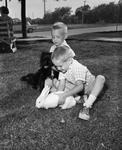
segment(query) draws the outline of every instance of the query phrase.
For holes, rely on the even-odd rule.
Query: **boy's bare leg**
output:
[[[85,103],[82,105],[84,106],[83,110],[80,111],[79,116],[80,119],[89,120],[90,117],[89,112],[89,108],[91,108],[94,102],[102,90],[105,82],[105,78],[101,75],[99,75],[95,78],[97,79],[91,83],[88,88],[86,92],[85,99]],[[90,95],[89,96],[87,100],[87,95]]]
[[[105,81],[105,77],[101,75],[98,75],[95,80],[95,82],[93,86],[91,87],[90,94],[94,95],[94,96],[98,97],[98,96],[102,90],[104,86]]]
[[[104,76],[100,75],[98,75],[95,80],[88,88],[89,89],[88,93],[90,93],[90,94],[87,101],[84,103],[84,106],[88,107],[86,108],[91,108],[94,102],[102,90],[105,82],[105,80]]]

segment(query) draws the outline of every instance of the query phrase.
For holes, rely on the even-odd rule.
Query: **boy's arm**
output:
[[[65,81],[66,83],[65,79],[63,79],[59,81],[58,90],[59,91],[64,91],[65,87]]]
[[[81,80],[77,80],[79,81],[76,81],[76,85],[71,89],[67,91],[59,96],[59,103],[62,104],[64,103],[66,98],[70,96],[72,96],[78,93],[83,90],[83,82]]]
[[[65,80],[59,80],[55,79],[57,80],[54,79],[53,83],[53,87],[51,89],[51,94],[53,92],[60,91],[64,91],[65,87]],[[60,99],[60,98],[59,97],[59,99]]]
[[[83,90],[83,86],[84,86],[82,81],[80,80],[76,81],[76,82],[75,86],[71,89],[65,92],[64,95],[66,97],[74,95],[78,93]]]

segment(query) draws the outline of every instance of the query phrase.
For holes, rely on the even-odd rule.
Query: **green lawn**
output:
[[[109,39],[114,38],[122,38],[122,31],[112,31],[108,32],[107,31],[103,32],[99,32],[87,33],[77,35],[69,36],[69,39],[73,39],[84,40],[89,40],[94,39],[97,38],[95,39],[100,38],[111,38]]]
[[[35,101],[39,94],[38,90],[33,90],[31,87],[20,81],[21,76],[37,71],[39,67],[39,58],[42,51],[48,51],[52,44],[51,41],[43,41],[24,43],[17,43],[18,51],[12,54],[0,54],[0,100],[0,150],[121,150],[122,148],[122,93],[121,95],[122,79],[121,73],[122,65],[122,43],[105,42],[87,41],[82,41],[82,35],[77,38],[68,40],[67,41],[69,45],[70,45],[77,55],[76,59],[89,68],[91,72],[95,75],[101,74],[105,76],[106,80],[107,88],[98,99],[94,105],[90,112],[91,116],[89,121],[80,120],[78,117],[79,112],[82,107],[82,104],[78,104],[74,107],[70,109],[66,110],[62,110],[58,107],[59,108],[44,110],[46,109],[37,109],[35,106]],[[62,123],[62,117],[66,121]]]
[[[115,23],[109,24],[111,23],[102,23],[104,24],[100,23],[95,23],[97,24],[67,24],[69,30],[70,29],[78,29],[89,28],[100,27],[111,26],[115,26],[115,28],[117,24]],[[45,25],[42,24],[37,26],[40,28],[36,31],[50,31],[52,27],[52,24],[43,24]],[[122,24],[119,24],[119,26],[122,25]]]

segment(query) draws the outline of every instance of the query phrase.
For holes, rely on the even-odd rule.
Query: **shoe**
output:
[[[90,118],[89,112],[89,108],[83,107],[83,111],[82,109],[79,114],[79,118],[85,120],[89,120]]]

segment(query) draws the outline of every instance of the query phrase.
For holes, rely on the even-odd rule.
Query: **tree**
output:
[[[62,21],[66,23],[66,19],[70,16],[71,16],[71,7],[62,7],[60,8],[56,8],[54,12],[52,14],[52,22],[53,20],[52,24],[53,23],[57,21]]]
[[[26,23],[26,0],[17,0],[21,2],[21,14],[22,28],[22,34],[23,38],[27,38],[27,34]]]
[[[48,11],[47,13],[46,11],[46,15],[45,13],[43,20],[45,21],[43,22],[49,24],[52,23],[52,13]]]
[[[90,6],[88,5],[83,5],[85,6],[78,7],[75,12],[75,15],[78,16],[79,20],[82,20],[82,25],[84,22],[84,16],[87,11],[90,10]]]
[[[117,32],[118,29],[119,19],[121,23],[122,19],[121,21],[122,11],[122,0],[119,0],[118,4],[117,8],[118,6],[117,17],[116,30]]]
[[[114,2],[110,2],[109,4],[102,4],[95,8],[94,9],[94,14],[96,14],[96,19],[100,19],[95,21],[105,21],[107,23],[115,23],[116,22],[117,14],[117,9],[118,11],[117,6],[118,5],[114,4]]]

